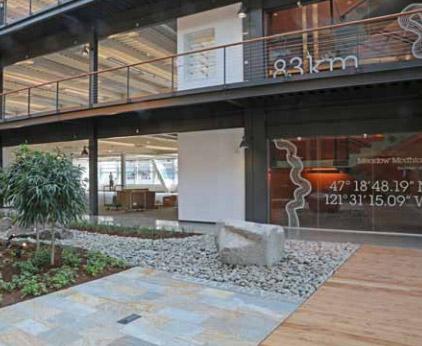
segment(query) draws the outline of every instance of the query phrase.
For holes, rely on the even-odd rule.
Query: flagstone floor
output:
[[[0,345],[56,345],[85,345],[140,346],[163,345],[167,346],[198,345],[238,346],[259,344],[278,324],[299,307],[297,302],[282,299],[273,300],[210,287],[176,278],[167,273],[136,267],[121,273],[1,309],[0,314]],[[122,324],[117,321],[136,313],[139,318],[127,324]]]

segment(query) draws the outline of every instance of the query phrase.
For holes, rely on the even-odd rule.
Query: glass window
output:
[[[287,226],[315,228],[422,233],[422,133],[395,133],[352,136],[287,138],[274,140],[271,145],[270,189],[271,201],[271,222]]]
[[[266,41],[266,47],[268,51],[268,75],[273,78],[325,72],[331,72],[335,70],[357,69],[361,65],[377,64],[411,60],[415,58],[412,54],[412,34],[401,28],[396,18],[366,23],[356,23],[346,26],[302,32],[302,30],[325,27],[330,25],[361,20],[400,12],[412,1],[344,0],[327,0],[301,6],[297,6],[275,10],[268,13],[267,20],[267,35],[274,35],[286,33],[290,34],[277,36]]]
[[[199,53],[187,55],[185,59],[186,68],[185,69],[185,81],[194,81],[207,80],[216,76],[216,51],[207,51]],[[204,49],[215,45],[215,32],[214,28],[211,28],[186,34],[185,33],[184,46],[184,51],[187,52]]]

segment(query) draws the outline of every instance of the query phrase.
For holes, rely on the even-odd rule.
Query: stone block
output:
[[[216,239],[217,247],[222,263],[237,265],[249,265],[272,266],[281,260],[284,254],[284,240],[285,242],[284,230],[281,226],[240,221],[226,221],[220,225],[219,233]]]

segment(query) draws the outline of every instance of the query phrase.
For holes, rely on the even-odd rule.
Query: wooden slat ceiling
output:
[[[176,53],[177,36],[174,22],[114,35],[99,42],[99,70],[111,68],[167,56]],[[5,79],[4,88],[5,92],[86,73],[89,69],[89,59],[84,45],[79,45],[67,50],[41,57],[26,60],[5,68]],[[163,92],[171,86],[171,61],[165,61],[145,65],[130,70],[130,88],[131,96],[139,96]],[[120,70],[104,74],[99,77],[99,102],[103,102],[119,100],[126,95],[126,70]],[[65,82],[60,84],[60,107],[74,107],[86,105],[88,101],[88,77]],[[31,112],[51,111],[55,105],[55,84],[38,89],[33,89],[31,95]],[[24,114],[27,109],[27,93],[9,95],[6,100],[6,115],[10,116]]]
[[[103,157],[118,156],[122,154],[137,156],[161,156],[168,157],[177,155],[178,149],[177,134],[162,134],[160,135],[155,135],[139,136],[112,138],[99,140],[99,156]],[[73,155],[75,158],[82,157],[81,153],[84,147],[88,145],[88,141],[84,140],[77,140],[76,141],[49,143],[44,144],[30,145],[30,149],[48,152],[52,152],[58,150],[69,155]],[[7,147],[8,153],[12,153],[16,151],[18,147]]]

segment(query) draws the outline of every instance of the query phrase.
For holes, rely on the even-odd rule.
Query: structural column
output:
[[[96,29],[93,27],[91,31],[90,39],[89,44],[89,73],[98,71],[98,37]],[[98,75],[94,74],[90,75],[89,84],[89,101],[90,107],[98,102]]]
[[[94,119],[93,121],[89,137],[89,203],[90,215],[94,216],[98,215],[98,148],[97,127]]]
[[[0,93],[1,95],[4,91],[4,75],[3,64],[0,56]],[[0,120],[3,120],[5,116],[5,98],[2,96],[0,96]]]
[[[121,185],[122,189],[124,189],[126,182],[126,161],[125,154],[121,154],[120,158],[121,172]]]
[[[266,55],[265,50],[265,45],[263,41],[259,41],[251,43],[245,44],[243,49],[244,57],[244,80],[255,80],[263,78],[266,76],[265,71],[265,59]],[[244,34],[244,39],[251,39],[263,37],[265,35],[264,30],[264,17],[262,0],[250,0],[247,4],[247,17],[243,20]]]
[[[0,26],[4,26],[2,25],[6,24],[6,0],[0,0]]]
[[[245,151],[246,187],[246,220],[249,221],[263,223],[268,223],[269,219],[269,198],[268,165],[268,146],[266,128],[266,116],[265,112],[259,109],[249,109],[245,111],[244,121],[245,127],[245,138],[248,146]]]
[[[3,166],[3,141],[1,135],[0,138],[0,169],[1,169],[5,168]]]

